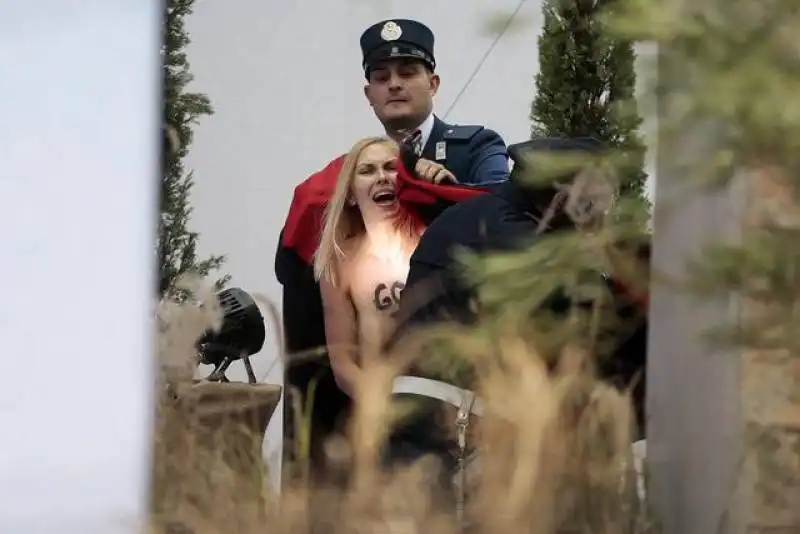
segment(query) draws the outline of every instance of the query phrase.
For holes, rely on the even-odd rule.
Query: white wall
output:
[[[277,237],[285,217],[294,186],[363,136],[380,133],[380,127],[363,98],[358,37],[367,26],[385,18],[413,18],[427,23],[436,35],[436,54],[443,83],[435,105],[440,114],[448,108],[495,37],[485,31],[488,21],[517,7],[517,0],[403,0],[358,0],[275,2],[250,0],[198,1],[188,26],[193,40],[189,50],[196,90],[208,94],[217,112],[198,126],[188,164],[196,170],[193,225],[201,234],[200,252],[224,253],[230,258],[225,268],[233,275],[233,284],[261,293],[280,303],[280,291],[272,270]],[[485,124],[499,132],[509,144],[527,139],[529,132],[528,112],[534,88],[533,77],[538,67],[536,40],[541,26],[540,2],[525,2],[511,30],[505,34],[448,118],[454,122]],[[276,350],[269,344],[253,362],[258,376],[271,369],[268,382],[280,382],[283,368],[275,364]],[[277,416],[271,423],[264,449],[273,472],[279,469],[281,424]],[[244,379],[244,371],[238,363],[229,376]]]
[[[161,7],[157,1],[46,0],[36,3],[0,2],[0,67],[3,98],[0,102],[0,241],[4,262],[0,268],[0,340],[8,372],[0,391],[0,523],[1,533],[128,534],[142,532],[148,525],[148,498],[153,421],[152,330],[152,270],[155,223],[157,150],[154,134],[159,126],[158,44]]]

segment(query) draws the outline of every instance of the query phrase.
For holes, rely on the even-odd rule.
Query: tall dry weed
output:
[[[285,488],[279,496],[265,488],[265,471],[260,452],[267,416],[275,402],[274,389],[261,390],[245,384],[211,384],[193,381],[194,340],[219,318],[216,309],[168,303],[161,309],[158,348],[161,392],[153,450],[152,505],[152,532],[227,533],[430,533],[445,534],[458,532],[451,501],[438,493],[436,481],[441,467],[431,458],[389,474],[380,468],[380,447],[394,418],[400,417],[389,397],[392,376],[415,355],[402,353],[371,367],[358,387],[359,397],[347,437],[330,443],[327,451],[347,476],[345,485],[311,486],[305,481]],[[630,450],[632,418],[628,396],[598,381],[580,360],[588,355],[576,351],[565,356],[565,363],[552,373],[530,342],[513,335],[492,339],[462,331],[452,331],[458,352],[479,369],[477,390],[485,402],[485,416],[476,423],[471,441],[479,455],[468,465],[466,513],[470,532],[499,534],[628,533],[641,531]]]

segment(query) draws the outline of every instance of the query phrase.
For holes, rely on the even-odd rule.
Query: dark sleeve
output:
[[[282,233],[275,257],[275,269],[276,277],[283,287],[282,304],[283,326],[287,352],[294,353],[318,347],[325,345],[324,322],[320,293],[318,284],[314,278],[311,266],[304,262],[294,251],[282,246]]]
[[[409,272],[397,315],[398,327],[389,344],[390,347],[413,328],[448,319],[454,319],[461,322],[468,322],[469,300],[471,293],[461,282],[454,269],[455,262],[448,252],[459,239],[457,224],[460,218],[459,210],[454,207],[448,210],[427,229],[411,257]]]
[[[502,183],[508,180],[510,172],[508,155],[505,142],[495,131],[488,129],[483,129],[472,138],[470,145],[470,175],[462,182],[471,185],[489,185]]]
[[[443,270],[441,266],[432,263],[421,254],[418,246],[410,260],[410,265],[405,288],[401,297],[399,309],[395,316],[397,328],[388,343],[389,349],[416,325],[424,324],[429,321],[433,311],[433,302],[436,298],[436,293],[440,291],[440,277]]]
[[[314,278],[312,267],[305,262],[291,249],[282,246],[283,238],[281,233],[275,260],[275,274],[283,289],[282,302],[282,316],[287,356],[325,346],[324,319],[319,286]],[[302,461],[310,460],[313,470],[323,472],[327,465],[324,446],[350,408],[350,400],[337,386],[327,357],[323,354],[314,358],[295,360],[290,358],[286,360],[284,387],[296,389],[300,396],[299,401],[304,410],[309,400],[307,394],[312,381],[316,381],[310,421],[302,420],[309,430],[309,458]],[[284,437],[284,462],[300,461],[295,455],[300,427],[295,420],[294,410],[287,404],[283,411]]]

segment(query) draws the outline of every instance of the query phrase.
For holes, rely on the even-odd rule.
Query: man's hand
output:
[[[442,165],[433,161],[420,158],[416,164],[415,169],[416,175],[421,179],[435,184],[446,183],[450,183],[454,184],[458,183],[456,177]]]

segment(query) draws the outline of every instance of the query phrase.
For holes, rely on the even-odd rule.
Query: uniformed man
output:
[[[434,37],[429,28],[417,21],[396,19],[378,23],[368,28],[361,36],[362,64],[367,82],[363,92],[388,136],[399,142],[410,137],[417,139],[415,149],[420,158],[415,168],[419,177],[437,183],[449,182],[486,187],[497,187],[508,179],[509,163],[505,144],[498,134],[482,126],[459,126],[446,123],[433,115],[433,100],[441,81],[435,72]],[[279,241],[275,264],[276,277],[283,287],[283,317],[286,351],[291,354],[317,349],[326,345],[318,285],[308,264],[285,242],[286,224]],[[291,363],[286,367],[285,386],[305,394],[313,381],[315,389],[311,421],[311,454],[316,474],[326,471],[322,443],[339,427],[351,401],[336,385],[326,357],[303,363]],[[293,452],[294,415],[288,403],[284,409],[284,442],[288,456]],[[335,159],[323,170],[313,175],[295,189],[296,199],[304,190],[320,188],[307,186],[331,180],[331,173],[326,171],[336,165]]]
[[[364,88],[365,96],[389,137],[399,142],[409,133],[420,132],[417,150],[421,157],[420,166],[417,170],[421,177],[437,181],[453,180],[463,184],[485,186],[501,183],[507,180],[509,173],[509,163],[505,144],[497,133],[481,125],[456,125],[445,123],[433,113],[433,100],[440,86],[440,76],[435,72],[434,35],[428,27],[417,21],[405,19],[394,19],[376,23],[365,30],[360,40],[363,57],[362,64],[367,82]]]

